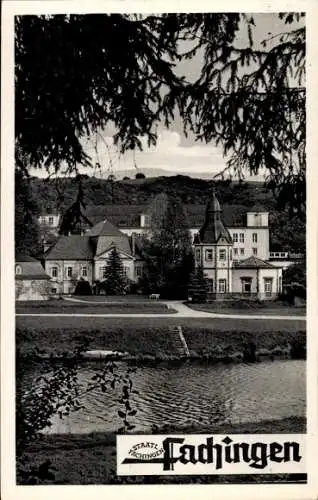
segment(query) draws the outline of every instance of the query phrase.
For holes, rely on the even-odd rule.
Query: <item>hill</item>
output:
[[[280,251],[305,252],[305,223],[296,218],[291,219],[287,213],[277,209],[275,200],[271,191],[265,188],[263,184],[258,182],[236,182],[220,181],[216,182],[179,175],[175,176],[115,181],[106,180],[82,175],[81,180],[87,207],[95,207],[93,211],[98,213],[98,206],[102,210],[103,205],[113,205],[116,213],[116,206],[119,210],[124,210],[128,205],[132,205],[132,210],[138,205],[147,205],[157,194],[164,192],[172,196],[177,196],[188,206],[192,205],[191,211],[195,213],[195,205],[205,205],[211,191],[212,185],[216,185],[218,199],[224,208],[228,207],[239,215],[248,210],[257,203],[262,205],[270,214],[271,236],[271,251]],[[56,212],[63,213],[74,201],[78,191],[78,184],[75,178],[60,178],[54,181],[32,177],[31,182],[31,190],[33,198],[38,202],[39,213]]]
[[[163,192],[173,196],[177,196],[186,204],[205,204],[209,195],[213,182],[179,175],[175,176],[115,181],[110,181],[82,175],[81,178],[86,204],[91,205],[103,205],[107,204],[124,205],[138,205],[147,204],[157,194]],[[40,212],[46,211],[48,207],[53,211],[57,210],[62,212],[73,203],[77,194],[78,186],[75,178],[61,178],[55,181],[32,177],[31,186],[33,197],[38,201]],[[242,183],[234,182],[230,183],[219,181],[216,185],[218,197],[221,204],[238,204],[250,207],[259,202],[269,209],[273,209],[275,204],[272,193],[264,188],[262,184],[256,182]]]

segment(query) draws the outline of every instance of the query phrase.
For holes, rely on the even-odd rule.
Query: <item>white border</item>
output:
[[[315,132],[315,120],[318,115],[318,100],[316,64],[318,57],[317,26],[318,3],[314,0],[292,0],[265,2],[257,0],[231,1],[225,0],[213,4],[207,0],[186,1],[172,6],[171,1],[164,0],[124,1],[93,0],[89,2],[76,0],[64,1],[26,1],[4,0],[2,4],[2,35],[1,140],[1,316],[1,380],[2,384],[1,403],[1,441],[2,491],[4,500],[15,499],[69,498],[73,496],[78,500],[90,497],[140,499],[160,495],[175,497],[179,495],[184,499],[209,497],[224,498],[268,498],[292,500],[318,498],[318,484],[315,478],[317,454],[317,330],[317,310],[318,300],[317,287],[318,277],[317,254],[318,233],[317,229],[318,199],[317,193],[318,181],[316,160],[318,151],[317,136]],[[308,470],[310,481],[308,485],[198,485],[118,486],[15,486],[14,458],[15,450],[14,428],[15,414],[14,389],[15,374],[14,359],[15,346],[14,341],[14,287],[13,262],[14,258],[13,241],[14,213],[14,90],[13,64],[14,58],[13,18],[15,14],[65,13],[138,12],[176,12],[181,10],[188,12],[236,12],[239,8],[243,12],[307,11],[308,64],[307,119],[307,140],[308,168],[307,189],[308,193],[307,228],[308,308],[308,367],[307,372],[308,432],[310,446],[308,452]]]

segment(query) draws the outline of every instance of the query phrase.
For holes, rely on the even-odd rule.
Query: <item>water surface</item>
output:
[[[166,424],[181,425],[190,421],[197,425],[216,422],[221,423],[230,422],[234,423],[257,422],[295,416],[305,416],[305,387],[306,365],[304,360],[282,360],[258,363],[225,365],[185,364],[178,367],[139,367],[132,377],[134,388],[140,392],[132,396],[131,405],[138,413],[130,419],[136,426],[136,430],[147,432],[153,424],[160,426]],[[52,428],[47,432],[60,433],[84,433],[96,431],[116,431],[122,424],[117,412],[119,407],[115,399],[120,396],[121,391],[109,389],[104,393],[98,388],[81,398],[85,408],[62,419],[54,418]],[[96,364],[86,364],[79,370],[79,382],[85,385],[92,377],[96,371]],[[29,382],[36,374],[28,373]]]

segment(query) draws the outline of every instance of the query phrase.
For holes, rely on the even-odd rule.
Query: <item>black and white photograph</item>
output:
[[[11,350],[4,354],[14,367],[14,406],[10,421],[14,429],[14,479],[21,495],[45,486],[112,486],[111,494],[120,497],[121,485],[209,485],[211,497],[215,487],[253,485],[258,499],[259,486],[306,487],[311,484],[306,436],[308,432],[308,386],[307,284],[308,226],[306,183],[306,30],[309,2],[298,2],[300,8],[287,10],[285,4],[261,8],[257,1],[252,12],[238,5],[230,10],[219,3],[197,10],[197,5],[178,13],[166,3],[144,2],[145,9],[134,10],[134,2],[120,2],[110,11],[107,1],[78,8],[75,2],[3,2],[4,9],[11,12],[13,60],[13,114],[12,161],[2,165],[2,180],[10,169],[13,189],[2,190],[2,208],[6,202],[3,195],[13,198],[13,218],[3,218],[2,231],[11,226],[13,255],[11,265],[1,265],[12,279],[14,317],[11,322]]]

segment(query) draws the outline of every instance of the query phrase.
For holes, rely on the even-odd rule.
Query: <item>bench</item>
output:
[[[150,299],[155,300],[159,300],[160,296],[160,294],[150,294],[149,297]]]

